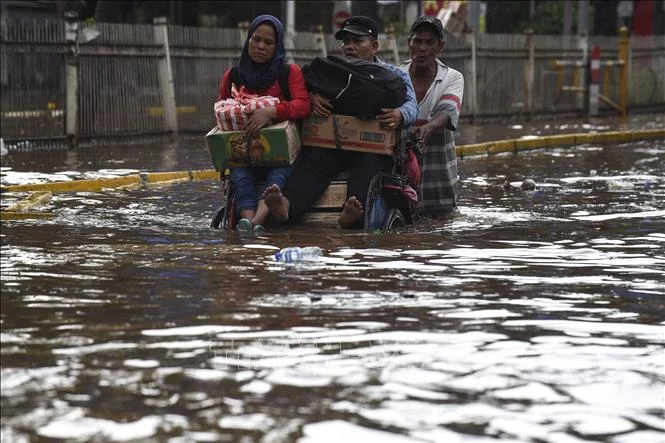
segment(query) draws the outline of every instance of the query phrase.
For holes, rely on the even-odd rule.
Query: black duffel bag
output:
[[[308,91],[318,93],[331,100],[333,107],[333,113],[338,114],[355,116],[364,119],[373,119],[379,114],[381,108],[398,108],[404,103],[406,95],[406,86],[401,77],[380,63],[357,58],[346,59],[335,56],[317,57],[309,64],[302,67]]]

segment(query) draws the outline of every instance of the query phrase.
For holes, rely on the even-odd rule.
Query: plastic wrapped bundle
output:
[[[270,96],[260,96],[248,93],[243,85],[238,92],[234,85],[232,88],[232,98],[217,101],[214,106],[214,111],[219,128],[223,131],[236,131],[243,130],[247,121],[247,112],[252,110],[274,106],[280,102],[280,99]]]

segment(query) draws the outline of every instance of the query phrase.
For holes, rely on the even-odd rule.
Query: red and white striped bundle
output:
[[[234,84],[232,87],[232,98],[217,101],[214,106],[214,111],[218,125],[222,131],[236,131],[243,130],[247,120],[247,112],[252,110],[274,106],[280,102],[280,99],[270,96],[258,96],[247,92],[244,86],[241,86],[240,91],[236,91]]]

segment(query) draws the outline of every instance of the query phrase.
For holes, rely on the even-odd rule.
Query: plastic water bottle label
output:
[[[306,247],[302,248],[298,247],[294,247],[284,248],[275,254],[275,260],[284,263],[297,263],[305,261],[310,261],[318,259],[321,255],[322,249],[316,246]]]

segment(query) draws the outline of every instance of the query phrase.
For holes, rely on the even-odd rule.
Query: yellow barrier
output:
[[[211,170],[206,170],[192,171],[191,176],[192,180],[216,180],[220,178],[220,173],[213,169],[209,169]]]
[[[15,185],[8,185],[1,188],[2,192],[16,192],[39,191],[66,192],[98,192],[105,188],[112,188],[125,186],[134,184],[139,186],[141,182],[139,175],[128,175],[119,177],[103,179],[77,180],[66,182],[55,182]]]
[[[0,212],[0,220],[4,221],[9,220],[34,219],[40,219],[53,218],[54,214],[46,212],[12,212],[4,210]]]
[[[629,64],[630,36],[629,29],[625,26],[621,26],[619,32],[618,49],[617,47],[618,56],[617,60],[604,60],[600,62],[600,67],[602,67],[604,72],[603,83],[603,93],[598,95],[598,99],[619,112],[621,122],[624,122],[627,116],[627,110],[629,90]],[[557,90],[563,91],[578,92],[585,93],[589,102],[589,87],[577,84],[591,68],[581,61],[561,60],[550,60],[549,65],[555,69],[556,75],[556,84]],[[610,71],[616,68],[618,69],[617,96],[617,102],[613,101],[609,96]],[[573,67],[572,80],[572,84],[568,85],[563,85],[565,75],[564,71],[566,67]]]
[[[176,106],[176,113],[178,114],[197,113],[199,110],[197,106]],[[160,116],[164,115],[164,111],[162,107],[151,107],[147,110],[150,116]]]
[[[624,143],[643,140],[665,139],[665,129],[654,129],[629,132],[612,131],[608,132],[572,134],[562,134],[523,139],[513,139],[456,146],[456,152],[458,157],[462,158],[471,156],[486,155],[501,153],[515,153],[528,150],[548,148],[559,146],[572,146],[588,143]],[[211,169],[207,170],[143,173],[119,177],[87,180],[76,180],[68,182],[56,182],[32,184],[10,185],[0,187],[1,192],[30,192],[39,191],[62,192],[99,192],[105,189],[120,188],[134,188],[143,186],[166,185],[188,181],[197,181],[218,180],[220,176],[218,171]]]
[[[629,132],[612,131],[595,133],[567,134],[562,134],[524,139],[516,139],[488,142],[466,145],[456,146],[456,152],[458,157],[462,158],[470,156],[494,154],[499,153],[517,152],[527,150],[578,145],[588,143],[608,144],[615,143],[625,143],[635,141],[646,140],[665,139],[665,129],[654,129]]]
[[[105,189],[120,188],[128,188],[154,185],[162,183],[175,183],[195,180],[199,181],[219,179],[219,172],[212,170],[186,171],[162,172],[133,174],[119,177],[99,179],[81,180],[77,180],[66,182],[54,182],[30,184],[12,185],[2,186],[0,189],[3,192],[29,192],[40,191],[63,192],[98,192]]]

